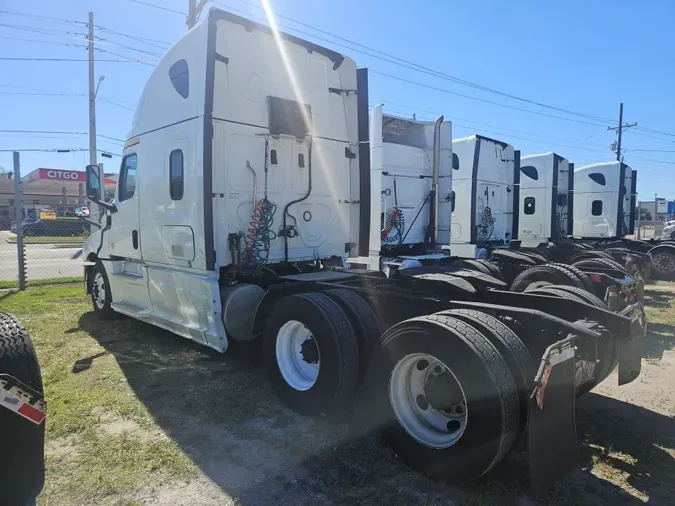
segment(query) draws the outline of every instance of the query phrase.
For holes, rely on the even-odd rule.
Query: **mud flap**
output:
[[[645,311],[641,303],[636,303],[622,311],[623,316],[627,316],[631,319],[630,334],[631,340],[617,343],[619,355],[618,385],[624,385],[630,383],[638,377],[641,371],[641,365],[643,350],[643,345],[647,327]]]
[[[575,356],[574,337],[569,337],[553,344],[546,349],[534,382],[536,386],[529,399],[528,412],[529,421],[527,447],[529,466],[530,489],[533,495],[541,494],[550,488],[554,483],[577,465],[579,461],[575,414]]]

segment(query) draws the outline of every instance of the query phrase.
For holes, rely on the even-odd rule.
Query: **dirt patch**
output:
[[[76,300],[79,295],[66,289],[42,289],[39,298],[26,293],[9,296],[3,306],[29,323],[42,366],[49,407],[47,439],[47,482],[39,504],[62,505],[96,504],[133,505],[349,505],[353,504],[498,505],[584,505],[629,503],[671,504],[675,491],[675,391],[672,386],[675,369],[675,284],[658,283],[647,288],[647,309],[651,326],[646,340],[642,374],[634,383],[618,388],[616,373],[577,402],[578,438],[581,444],[581,464],[541,498],[528,495],[527,464],[522,452],[514,452],[487,476],[463,487],[432,480],[409,469],[380,439],[359,429],[357,413],[346,414],[343,420],[303,418],[286,409],[274,396],[263,369],[250,357],[234,349],[224,356],[160,329],[127,318],[108,323],[95,320],[83,295],[81,307],[68,305],[68,311],[61,311],[61,299]]]
[[[204,478],[200,478],[186,483],[174,483],[157,487],[147,488],[142,490],[134,497],[133,501],[146,505],[161,506],[241,506],[241,502],[236,498],[231,497],[214,483]]]
[[[57,459],[61,459],[66,457],[71,458],[76,457],[79,452],[76,442],[76,438],[72,437],[60,437],[58,438],[52,439],[45,442],[45,454],[47,458],[51,457]]]

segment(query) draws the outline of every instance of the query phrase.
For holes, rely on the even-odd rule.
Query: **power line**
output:
[[[117,106],[128,110],[133,112],[136,110],[135,109],[122,104],[103,97],[97,97],[97,99]]]
[[[26,133],[49,134],[55,134],[78,135],[87,135],[87,132],[80,132],[60,131],[56,131],[34,130],[9,130],[1,129],[0,133]]]
[[[157,57],[161,57],[162,55],[158,53],[144,50],[136,48],[115,42],[109,40],[101,37],[96,37],[97,41],[101,43],[112,45],[133,51]]]
[[[648,128],[640,126],[635,127],[638,129],[646,132],[675,137],[675,134],[661,131]]]
[[[86,23],[82,21],[51,17],[31,14],[26,13],[22,13],[4,10],[5,9],[0,9],[0,13],[23,17],[31,19],[41,20],[46,21],[59,22],[63,23],[72,24],[86,25]]]
[[[138,0],[127,0],[131,2],[139,4],[170,12],[187,16],[187,13],[176,10],[162,6],[149,3]]]
[[[0,149],[0,152],[12,152],[16,151],[21,152],[52,152],[63,153],[80,152],[89,151],[89,148],[24,148],[26,149],[21,148],[17,149]],[[114,156],[121,157],[120,154],[111,152],[106,150],[97,149],[98,152],[106,153],[110,154]]]
[[[172,43],[164,41],[131,35],[120,32],[102,26],[98,29],[114,34],[144,43],[166,51],[172,44]],[[162,44],[169,47],[163,47],[157,44]]]
[[[8,92],[0,91],[0,95],[19,95],[42,96],[66,96],[85,97],[85,95],[83,94],[62,93],[56,92]]]
[[[505,127],[498,125],[489,124],[465,118],[461,118],[453,115],[451,116],[445,115],[453,121],[453,124],[459,125],[455,120],[467,122],[511,132],[519,133],[544,139],[548,139],[556,142],[561,141],[574,144],[575,145],[581,145],[598,148],[596,145],[589,144],[567,139],[560,139],[539,134]],[[384,103],[386,109],[393,112],[397,112],[401,114],[409,114],[402,111],[394,111],[387,106],[386,103],[394,104],[417,111],[426,112],[432,114],[436,114],[436,112],[419,108],[404,104],[384,99],[380,99],[380,102]],[[369,96],[372,100],[376,101],[378,100]],[[428,119],[433,121],[436,117]]]
[[[391,60],[384,60],[396,64],[405,64],[403,66],[412,70],[430,75],[487,92],[546,108],[596,121],[613,123],[613,120],[591,115],[585,113],[581,113],[558,107],[510,94],[450,75],[439,71],[373,48],[315,27],[315,26],[301,22],[287,16],[274,12],[273,14],[278,17],[308,28],[367,50],[389,58]],[[240,2],[253,7],[265,10],[260,5],[244,0],[239,0]],[[214,0],[214,3],[222,5],[228,8],[231,7]],[[378,58],[375,54],[369,56]]]
[[[369,72],[378,75],[404,82],[425,88],[461,97],[507,108],[547,117],[553,118],[576,123],[588,124],[605,128],[605,125],[578,120],[570,118],[566,118],[536,111],[521,108],[468,95],[426,84],[400,77],[369,69]]]
[[[30,57],[0,57],[0,61],[42,61],[65,62],[88,62],[88,59],[66,58],[52,58]],[[119,59],[97,59],[96,62],[106,62],[129,63],[145,63],[141,60],[127,59],[129,58],[121,60]],[[147,60],[150,61],[157,61],[155,60]]]
[[[129,57],[104,49],[99,48],[95,48],[95,50],[100,52],[105,53],[122,58],[127,58],[127,60],[131,62],[140,63],[147,66],[154,67],[149,61],[157,62],[159,60],[142,60]],[[105,61],[103,60],[96,60],[99,61]]]
[[[43,134],[66,135],[88,135],[84,132],[56,131],[32,130],[8,130],[2,129],[0,133],[9,133],[32,134]],[[124,140],[114,137],[99,134],[96,136],[119,142],[125,142]]]
[[[317,39],[326,41],[375,58],[439,78],[447,80],[483,91],[496,94],[542,107],[595,121],[613,124],[614,120],[602,117],[574,111],[529,99],[491,88],[456,77],[373,48],[340,36],[275,12],[272,12],[276,17],[287,20],[298,25],[303,26],[315,31],[386,57],[384,58],[357,50],[352,47],[343,45],[309,33],[281,24],[279,26],[310,36]],[[213,0],[213,3],[268,22],[264,17],[256,16],[218,1]],[[675,134],[642,127],[637,127],[643,131],[675,137]],[[237,0],[240,2],[257,9],[264,10],[260,5],[247,0]],[[601,126],[593,123],[589,123],[595,126]]]
[[[77,44],[73,44],[64,42],[54,41],[46,41],[16,37],[6,36],[0,36],[0,38],[10,40],[14,40],[34,43],[38,43],[55,45],[59,45],[71,47],[77,47],[86,48],[86,45]]]
[[[658,160],[652,159],[639,158],[635,158],[632,160],[638,161],[664,164],[675,165],[675,161]]]
[[[675,153],[675,150],[668,150],[648,149],[626,149],[623,151],[632,152],[654,152],[671,153]]]

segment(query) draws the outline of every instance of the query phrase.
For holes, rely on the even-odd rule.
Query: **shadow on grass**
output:
[[[650,290],[645,291],[644,303],[646,307],[661,308],[672,308],[672,301],[675,297],[675,293],[669,291],[659,290]]]
[[[673,448],[675,436],[671,419],[640,408],[594,394],[582,399],[578,417],[584,460],[582,468],[568,475],[545,496],[534,499],[527,497],[527,462],[522,453],[514,452],[486,477],[462,487],[431,480],[403,465],[386,445],[351,421],[328,418],[308,419],[287,410],[275,397],[264,372],[244,349],[223,355],[173,334],[135,320],[124,318],[111,322],[101,322],[90,312],[80,318],[78,327],[91,335],[108,352],[114,355],[134,393],[147,408],[163,431],[173,439],[211,481],[245,505],[280,504],[606,504],[642,502],[618,486],[589,472],[593,460],[629,472],[628,483],[656,504],[670,499],[675,481],[674,462],[661,447]],[[76,362],[93,370],[97,367],[96,357],[84,357]]]
[[[664,351],[672,350],[675,346],[675,326],[659,323],[648,323],[647,334],[644,341],[643,358],[657,360],[662,360]]]

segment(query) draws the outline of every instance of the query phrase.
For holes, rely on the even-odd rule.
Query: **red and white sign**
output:
[[[47,181],[67,183],[86,183],[86,172],[66,169],[61,169],[39,168],[30,173],[26,176],[22,178],[22,182],[27,183],[37,181]],[[115,179],[109,179],[109,177],[115,175],[111,173],[106,173],[106,184],[115,184]]]
[[[46,416],[45,412],[46,408],[44,401],[39,400],[33,405],[29,404],[30,395],[17,386],[7,387],[8,383],[6,380],[0,380],[0,406],[15,412],[25,418],[36,424],[41,424],[44,420]]]

